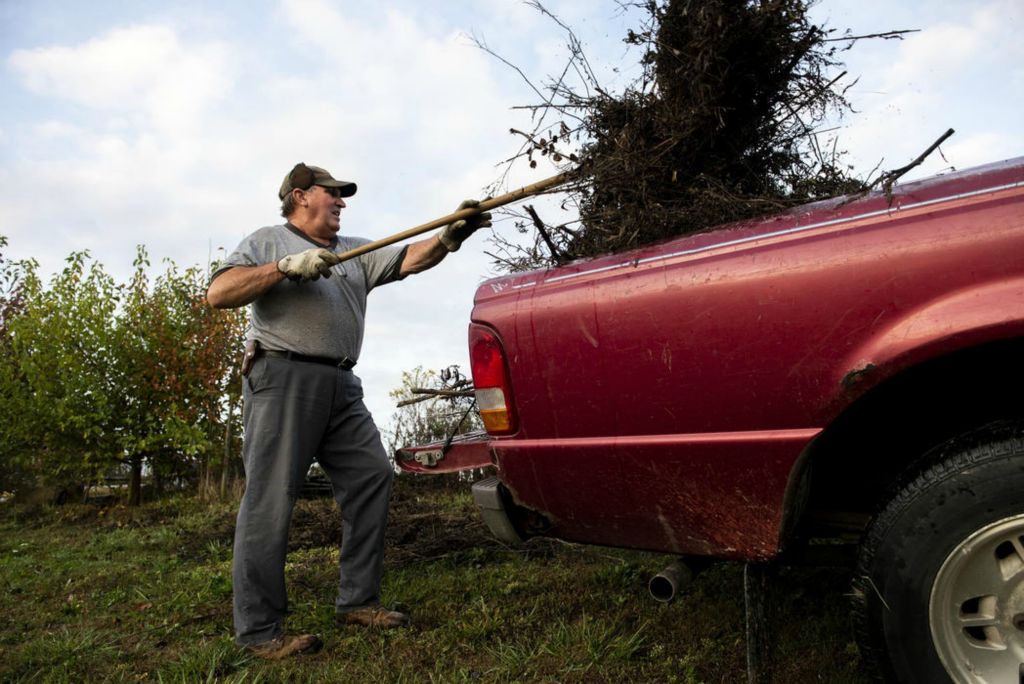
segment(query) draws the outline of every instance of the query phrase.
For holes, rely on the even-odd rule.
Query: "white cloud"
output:
[[[359,130],[387,131],[394,137],[403,128],[418,131],[413,143],[425,154],[445,151],[447,143],[456,141],[453,131],[462,131],[467,138],[484,128],[494,128],[493,118],[481,114],[505,111],[509,103],[501,101],[490,57],[468,46],[460,37],[461,31],[450,29],[441,35],[430,34],[410,16],[391,9],[358,20],[345,16],[332,5],[318,0],[288,2],[284,9],[292,30],[288,39],[297,43],[300,50],[314,48],[319,58],[308,73],[316,75],[315,85],[326,92],[333,88],[348,106],[342,114],[344,124],[359,126]]]
[[[983,132],[966,136],[959,140],[953,139],[944,146],[946,158],[958,168],[966,168],[1006,159],[1008,151],[1016,150],[1019,154],[1022,150],[1022,141],[1021,136],[1013,137],[999,133]]]
[[[30,91],[42,95],[66,100],[98,110],[111,112],[130,111],[144,117],[157,128],[175,130],[184,125],[194,124],[212,103],[224,96],[229,80],[230,57],[223,45],[216,43],[183,45],[172,28],[156,25],[143,25],[114,29],[102,36],[77,45],[15,50],[8,58],[7,63]]]
[[[62,121],[56,120],[48,120],[32,126],[32,135],[39,138],[46,139],[52,139],[73,138],[82,134],[82,129]]]
[[[906,177],[917,178],[955,166],[961,168],[1024,153],[1024,132],[1012,113],[1024,106],[1021,90],[1008,84],[1024,81],[1024,50],[1017,36],[1024,19],[1024,7],[1012,0],[995,0],[985,3],[957,5],[922,4],[916,15],[890,19],[890,4],[844,3],[861,11],[857,18],[875,31],[893,28],[917,28],[921,31],[896,42],[860,43],[844,55],[852,75],[861,79],[849,93],[857,112],[849,117],[839,139],[842,146],[850,150],[858,168],[865,173],[884,158],[883,169],[895,168],[911,161],[948,128],[954,128],[957,134],[941,147],[949,163],[936,154]]]

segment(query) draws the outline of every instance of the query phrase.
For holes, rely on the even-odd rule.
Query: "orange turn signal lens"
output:
[[[491,410],[480,410],[480,415],[485,428],[488,432],[497,433],[509,431],[511,428],[511,421],[507,410],[503,409],[493,409]]]

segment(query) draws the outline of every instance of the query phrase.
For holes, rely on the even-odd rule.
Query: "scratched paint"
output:
[[[871,375],[872,372],[876,369],[876,365],[872,363],[867,363],[861,367],[852,370],[843,377],[842,381],[842,385],[845,390],[853,389],[857,385]]]

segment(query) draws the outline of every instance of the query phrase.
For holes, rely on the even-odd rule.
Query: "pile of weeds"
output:
[[[850,110],[837,52],[849,48],[858,37],[842,36],[809,21],[809,0],[646,0],[624,5],[640,9],[644,17],[640,30],[629,30],[624,41],[640,50],[640,76],[619,94],[601,88],[578,41],[569,29],[571,61],[565,72],[581,74],[582,86],[570,86],[564,74],[549,87],[550,98],[533,108],[536,125],[523,152],[535,167],[538,155],[547,156],[575,173],[569,195],[579,212],[579,221],[550,227],[531,211],[532,222],[540,234],[531,247],[497,240],[510,256],[496,258],[501,270],[519,270],[630,249],[670,237],[702,231],[723,224],[773,213],[802,203],[863,190],[867,185],[853,174],[835,140],[819,141],[821,123],[840,118]],[[899,38],[900,31],[879,36]]]
[[[584,226],[567,247],[574,253],[595,255],[762,214],[808,201],[862,189],[835,157],[816,154],[810,142],[811,128],[831,112],[848,106],[841,92],[831,88],[827,74],[836,64],[825,30],[808,22],[806,1],[737,2],[733,0],[671,0],[661,5],[650,3],[651,27],[627,39],[645,46],[643,86],[615,99],[598,94],[587,102],[586,133],[590,139],[583,160],[588,182],[580,188],[580,211]]]

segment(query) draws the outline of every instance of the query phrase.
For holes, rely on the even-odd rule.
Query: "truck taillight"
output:
[[[489,328],[476,324],[471,324],[469,334],[470,358],[478,409],[486,430],[493,435],[511,434],[515,429],[515,420],[510,383],[504,351],[500,342],[495,333]]]

